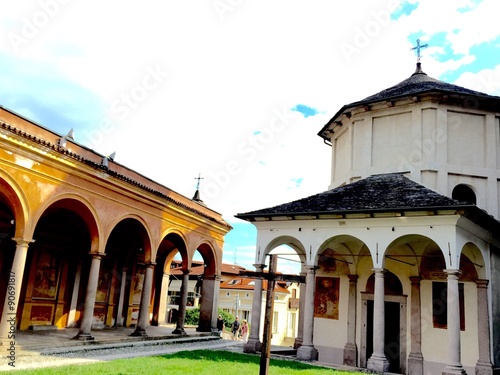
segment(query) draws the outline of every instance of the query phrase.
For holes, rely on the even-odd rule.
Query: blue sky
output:
[[[500,30],[497,19],[497,1],[491,0],[396,1],[360,0],[351,2],[280,0],[274,2],[214,0],[200,2],[145,0],[140,3],[109,1],[26,0],[12,3],[0,13],[0,104],[61,134],[74,129],[76,141],[106,156],[116,151],[115,160],[191,198],[196,188],[196,177],[202,173],[201,197],[208,206],[221,213],[235,228],[226,238],[224,261],[252,268],[257,233],[252,225],[236,219],[234,215],[291,201],[326,190],[330,183],[330,149],[316,133],[345,104],[359,100],[406,79],[414,70],[416,57],[411,49],[418,39],[429,47],[422,49],[422,68],[430,76],[493,95],[500,95]],[[279,262],[281,271],[297,270],[297,263]]]

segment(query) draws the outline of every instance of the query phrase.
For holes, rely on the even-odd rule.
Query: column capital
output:
[[[475,282],[477,284],[477,288],[487,288],[489,284],[489,280],[485,279],[476,279]]]
[[[148,262],[147,264],[146,262],[146,267],[148,268],[153,267],[154,267],[158,264],[155,262]]]
[[[347,275],[349,279],[350,282],[357,282],[357,281],[359,277],[358,275]]]
[[[316,265],[304,265],[304,267],[307,271],[307,273],[309,273],[314,272],[320,268]]]
[[[256,269],[257,272],[262,271],[268,266],[264,264],[253,264],[253,265]]]
[[[384,275],[383,274],[387,271],[383,268],[372,268],[372,273],[373,271],[376,277],[379,276],[379,277]]]
[[[104,253],[92,252],[87,253],[94,259],[101,259],[105,256],[107,255]]]
[[[186,270],[182,270],[182,273],[185,277],[185,275],[189,275],[191,272],[191,270],[187,269]]]
[[[15,237],[11,239],[19,246],[20,245],[30,246],[28,245],[32,243],[36,241],[33,239],[17,238]]]
[[[416,285],[420,284],[421,278],[420,276],[410,276],[409,278],[411,282],[412,285]]]
[[[447,273],[448,278],[452,278],[456,277],[458,279],[459,276],[462,272],[458,269],[444,269],[443,271],[446,275]]]

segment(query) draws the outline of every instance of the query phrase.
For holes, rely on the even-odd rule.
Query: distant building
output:
[[[252,316],[252,308],[255,280],[248,278],[239,277],[239,272],[246,269],[240,266],[222,263],[222,268],[218,307],[234,316],[238,316],[240,320],[245,319],[250,323]],[[272,345],[293,346],[298,332],[299,304],[299,285],[294,283],[278,282],[275,288],[275,295],[273,321],[273,332]],[[170,272],[170,278],[168,302],[167,322],[177,322],[180,294],[182,281],[181,277],[182,273],[181,269],[173,267]],[[198,307],[200,302],[201,293],[203,263],[194,261],[189,275],[187,309]],[[263,301],[261,309],[264,309],[266,296],[263,292],[262,297]],[[259,329],[263,330],[263,310],[260,314],[262,323]],[[267,282],[263,281],[263,290],[267,290]],[[180,261],[171,263],[180,267]]]

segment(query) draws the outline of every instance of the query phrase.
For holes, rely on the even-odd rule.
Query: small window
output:
[[[463,184],[459,184],[453,189],[452,194],[452,198],[458,201],[471,204],[476,204],[477,200],[476,201],[476,196],[473,190],[468,186]]]
[[[273,312],[273,316],[272,329],[273,333],[277,333],[278,331],[278,312],[274,311],[276,312]]]
[[[433,324],[434,328],[438,328],[447,329],[447,282],[432,282],[432,295],[433,301],[432,305],[433,311]],[[459,283],[459,298],[460,320],[460,329],[465,331],[465,320],[464,291],[464,287],[463,283]]]

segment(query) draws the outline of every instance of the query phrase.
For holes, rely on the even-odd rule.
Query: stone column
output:
[[[410,351],[408,359],[408,375],[423,375],[423,358],[421,350],[421,312],[420,289],[420,277],[416,276],[410,277],[411,283],[411,316]]]
[[[215,335],[219,336],[217,325],[218,311],[219,301],[221,276],[219,275],[215,275],[214,278],[214,291],[213,293],[214,297],[212,307],[212,308],[211,331],[213,335]]]
[[[246,353],[255,353],[261,350],[260,331],[260,326],[262,306],[262,279],[256,278],[254,284],[254,290],[252,306],[251,319],[251,329],[249,335],[248,341],[244,345],[243,351]],[[256,272],[263,272],[265,265],[263,264],[254,264],[255,269],[256,267]]]
[[[125,290],[127,278],[127,267],[123,267],[122,271],[120,287],[119,299],[118,300],[117,315],[116,326],[123,326],[124,324],[123,308],[124,304],[125,294]]]
[[[306,276],[306,287],[304,312],[303,338],[303,342],[297,351],[297,359],[304,360],[316,360],[318,357],[318,353],[313,344],[314,328],[314,305],[315,283],[315,272],[318,267],[312,266],[306,266],[307,273]]]
[[[10,342],[9,335],[11,332],[15,332],[17,326],[16,315],[18,307],[26,261],[29,244],[35,241],[18,238],[11,239],[17,243],[14,258],[10,272],[0,324],[0,338],[1,342]]]
[[[185,335],[184,323],[185,321],[186,305],[187,305],[189,277],[190,270],[183,270],[183,275],[180,293],[180,297],[178,317],[177,323],[176,327],[172,333],[177,334]]]
[[[357,283],[358,275],[348,275],[349,281],[348,311],[347,324],[347,340],[346,344],[344,348],[344,355],[343,364],[350,366],[357,366],[357,355],[358,357],[357,346],[355,341],[356,329],[356,323],[357,305],[356,301],[357,297]]]
[[[367,369],[378,372],[387,372],[390,364],[386,357],[384,352],[385,340],[385,301],[384,278],[384,274],[385,270],[382,268],[372,269],[375,274],[374,297],[373,326],[373,352],[367,363]]]
[[[141,298],[139,314],[136,328],[135,329],[131,336],[147,336],[146,328],[150,325],[150,317],[149,308],[151,300],[151,296],[153,279],[155,263],[149,263],[146,267],[146,271],[144,283]]]
[[[215,297],[215,283],[216,275],[211,275],[209,276],[203,276],[202,291],[201,289],[202,295],[200,309],[199,324],[196,331],[203,332],[212,332],[212,320],[213,308]]]
[[[299,315],[298,324],[297,337],[295,338],[294,345],[294,349],[297,349],[302,345],[303,341],[303,334],[304,318],[305,298],[306,288],[306,284],[301,282],[300,286],[299,295],[299,312],[298,310]],[[303,273],[301,273],[301,276],[307,276]]]
[[[167,305],[168,295],[168,289],[170,277],[170,273],[163,273],[162,278],[160,293],[158,311],[158,325],[166,324]]]
[[[490,330],[489,323],[488,298],[488,288],[489,280],[483,280],[479,279],[475,281],[477,285],[478,320],[478,341],[479,357],[476,366],[476,375],[493,375],[493,366],[491,360]]]
[[[443,271],[447,274],[447,320],[448,342],[448,363],[442,373],[442,375],[467,374],[466,373],[461,363],[461,351],[460,328],[460,318],[459,297],[458,280],[459,270],[451,269],[447,269]]]
[[[98,253],[90,253],[92,258],[86,292],[84,310],[79,332],[74,338],[75,339],[86,341],[90,340],[94,340],[94,338],[91,334],[91,329],[93,318],[96,295],[99,275],[100,263],[104,254]]]
[[[78,300],[79,288],[80,284],[82,265],[80,261],[77,266],[73,288],[72,296],[70,304],[70,310],[68,314],[68,319],[67,326],[68,328],[77,326],[76,325],[75,319]]]

